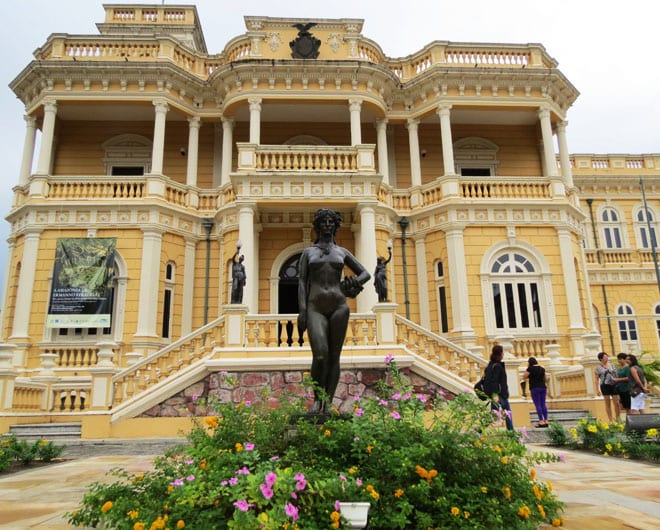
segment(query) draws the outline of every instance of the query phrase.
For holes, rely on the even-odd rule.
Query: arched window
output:
[[[631,351],[631,349],[637,349],[638,345],[638,335],[635,314],[632,306],[624,303],[619,305],[616,310],[616,315],[622,351]]]
[[[640,207],[635,215],[635,225],[639,248],[648,249],[652,248],[657,248],[655,217],[651,210]]]
[[[171,336],[172,317],[175,277],[175,265],[171,262],[167,262],[165,270],[165,284],[163,296],[163,315],[161,336],[164,338],[170,338]]]
[[[538,330],[543,328],[540,277],[533,263],[521,252],[514,250],[509,250],[498,255],[490,267],[490,279],[495,328],[499,331],[510,330]]]
[[[138,175],[143,175],[150,172],[151,162],[152,142],[148,139],[142,136],[134,134],[123,134],[112,138],[102,144],[105,155],[103,159],[107,175],[119,176]]]
[[[600,218],[603,237],[603,243],[605,248],[610,249],[615,249],[623,248],[622,233],[621,221],[617,212],[614,208],[606,207],[601,212]]]
[[[499,147],[495,144],[487,139],[476,137],[466,137],[456,141],[453,146],[455,166],[458,174],[469,177],[495,176],[498,163],[497,154]]]
[[[446,290],[445,282],[444,265],[443,261],[437,260],[434,267],[435,271],[435,279],[436,291],[438,295],[438,311],[440,331],[442,333],[447,333],[449,329],[448,318],[448,312]]]

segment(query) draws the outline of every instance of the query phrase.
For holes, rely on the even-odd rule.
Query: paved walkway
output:
[[[565,530],[618,530],[622,529],[657,530],[660,526],[660,466],[634,461],[599,456],[581,452],[563,451],[538,445],[530,445],[531,450],[565,453],[565,462],[540,465],[537,470],[539,480],[551,480],[555,492],[567,505]],[[111,468],[120,467],[132,472],[150,470],[156,447],[171,445],[171,442],[141,446],[133,443],[70,447],[66,455],[73,459],[45,467],[29,469],[10,475],[0,477],[0,529],[24,530],[29,529],[70,530],[63,516],[63,512],[75,509],[88,484],[101,479]],[[106,456],[90,456],[90,451],[99,454],[102,450]],[[146,451],[152,450],[151,454],[137,454]]]

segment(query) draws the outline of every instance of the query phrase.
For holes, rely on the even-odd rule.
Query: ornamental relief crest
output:
[[[334,53],[337,53],[341,44],[342,39],[340,33],[331,33],[328,37],[326,41],[326,42],[330,47]]]
[[[266,35],[265,40],[271,51],[276,52],[282,42],[279,32],[271,32]]]

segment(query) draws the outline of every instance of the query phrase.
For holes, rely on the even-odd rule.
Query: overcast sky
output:
[[[433,41],[504,43],[540,43],[559,64],[559,68],[580,92],[580,96],[568,113],[567,137],[570,153],[660,153],[660,68],[657,61],[660,48],[659,4],[654,0],[629,0],[625,2],[609,0],[473,0],[466,2],[439,0],[316,0],[298,1],[276,0],[165,0],[166,5],[193,4],[197,6],[209,53],[219,53],[230,39],[245,32],[244,16],[315,18],[364,18],[363,35],[377,42],[388,57],[405,57]],[[50,33],[97,34],[96,23],[104,21],[103,0],[17,0],[3,10],[4,21],[0,41],[5,51],[0,66],[0,155],[3,162],[0,174],[0,210],[4,219],[11,205],[12,188],[18,181],[25,129],[23,106],[7,86],[30,61],[34,50],[44,43]],[[7,251],[8,222],[0,220],[0,294],[3,290]],[[113,0],[105,0],[109,4],[159,4],[163,2]]]

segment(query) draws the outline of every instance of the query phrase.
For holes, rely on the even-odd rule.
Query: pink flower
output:
[[[191,474],[187,477],[186,478],[187,481],[193,481],[195,478],[195,476]]]
[[[389,364],[394,360],[394,356],[392,354],[388,354],[385,358],[384,362],[386,363],[384,364]]]
[[[235,477],[233,477],[228,480],[229,485],[236,485],[238,483],[238,479]]]
[[[246,475],[250,474],[250,472],[248,468],[244,466],[244,467],[236,471],[236,474],[241,475]]]
[[[401,418],[400,414],[396,411],[394,411],[391,413],[391,417],[396,420],[402,419]]]
[[[244,447],[245,451],[251,451],[254,449],[255,445],[254,443],[245,443]]]
[[[232,504],[235,506],[240,510],[244,512],[248,512],[250,505],[247,501],[243,499],[243,500],[236,501]]]
[[[298,518],[298,508],[293,505],[290,503],[286,503],[285,506],[285,512],[287,516],[292,518],[295,522]]]
[[[187,459],[183,462],[187,465],[191,465],[195,462],[191,459]]]
[[[354,401],[358,401],[362,398],[358,395],[354,395],[353,398]]]
[[[268,487],[272,487],[277,479],[277,475],[273,472],[270,472],[266,474],[265,479],[265,483]]]
[[[182,486],[184,482],[183,483],[183,479],[179,478],[178,478],[171,482],[170,485],[175,486]]]
[[[358,486],[362,486],[363,482],[361,478],[356,478],[356,485]]]
[[[361,408],[357,408],[355,412],[355,416],[359,417],[363,415],[364,414],[364,410]]]
[[[303,474],[298,474],[294,477],[296,480],[295,489],[299,491],[302,491],[306,486],[307,482]]]
[[[245,406],[248,407],[249,407],[253,404],[252,403],[250,400],[246,400],[245,402]]]
[[[381,399],[378,404],[378,405],[382,406],[386,406],[388,405],[388,401],[384,400]]]
[[[340,512],[341,508],[341,505],[339,500],[336,500],[334,504],[335,511],[336,511]]]
[[[426,396],[422,394],[417,394],[417,399],[422,403],[426,403],[428,400],[427,396]]]
[[[397,400],[401,399],[401,394],[397,392],[392,395],[392,399],[395,400]]]
[[[566,454],[562,453],[561,452],[558,456],[561,462],[565,463],[567,459]]]
[[[271,457],[270,460],[273,461],[279,460],[279,456],[277,455],[275,455]]]
[[[402,396],[403,400],[410,400],[411,398],[411,394],[412,393],[408,392]]]
[[[193,394],[192,397],[192,401],[195,402],[199,399],[200,396],[197,394]]]
[[[261,484],[260,487],[261,492],[265,499],[270,499],[272,498],[274,493],[271,487],[265,484]]]

